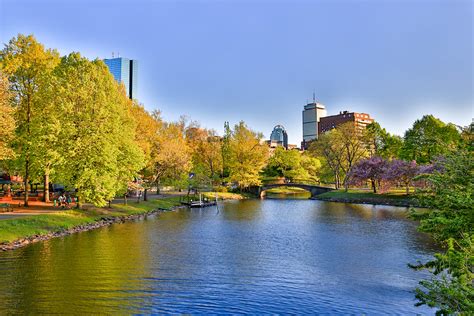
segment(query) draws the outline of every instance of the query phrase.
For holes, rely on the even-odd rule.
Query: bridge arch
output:
[[[280,183],[278,184],[266,184],[259,187],[258,188],[258,192],[256,192],[259,197],[263,196],[265,191],[273,188],[282,187],[295,187],[303,189],[311,193],[311,198],[313,198],[320,194],[328,192],[334,189],[330,188],[313,185],[296,183]]]

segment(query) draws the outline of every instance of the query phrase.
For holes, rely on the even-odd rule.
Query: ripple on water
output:
[[[429,239],[416,231],[416,225],[405,218],[403,208],[360,206],[314,201],[250,200],[222,204],[217,212],[214,208],[164,213],[160,216],[142,221],[117,225],[32,245],[19,250],[0,254],[0,314],[97,313],[138,313],[310,314],[434,314],[429,308],[414,308],[413,290],[424,274],[410,270],[406,263],[429,259],[434,249]]]

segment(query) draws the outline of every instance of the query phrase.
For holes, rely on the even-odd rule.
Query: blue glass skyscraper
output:
[[[120,58],[105,59],[104,61],[107,66],[117,82],[123,83],[125,87],[127,95],[130,99],[135,99],[137,91],[137,67],[138,65],[136,60],[131,60],[126,58],[118,57]]]
[[[288,137],[287,133],[285,129],[282,125],[276,125],[273,130],[270,137],[270,141],[276,142],[278,144],[282,146],[286,149],[288,149]]]

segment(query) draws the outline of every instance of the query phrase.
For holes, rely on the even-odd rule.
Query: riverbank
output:
[[[164,211],[170,211],[181,207],[181,196],[170,196],[157,199],[152,199],[138,203],[133,200],[129,200],[127,205],[123,204],[112,204],[110,208],[103,208],[89,207],[80,210],[74,209],[18,218],[9,219],[0,221],[0,250],[6,251],[19,248],[35,242],[48,240],[52,238],[61,237],[75,233],[99,228],[113,224],[140,219]],[[208,192],[203,194],[206,197],[215,199],[216,193],[219,200],[234,200],[248,198],[238,193]]]
[[[411,195],[407,195],[399,191],[392,191],[387,193],[377,194],[370,192],[358,190],[349,190],[347,193],[343,190],[336,190],[319,195],[314,199],[333,202],[337,202],[361,204],[386,205],[394,206],[411,207],[417,207],[419,206],[416,200]]]
[[[38,215],[0,221],[0,250],[10,250],[19,248],[35,242],[47,240],[52,238],[64,236],[83,231],[95,229],[117,223],[143,218],[149,215],[164,211],[172,210],[180,206],[179,197],[169,197],[138,203],[130,201],[127,205],[113,204],[111,208],[99,208],[91,207],[79,210],[70,210],[48,214]]]

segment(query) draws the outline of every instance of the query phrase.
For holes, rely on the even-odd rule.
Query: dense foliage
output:
[[[425,177],[430,186],[420,194],[420,200],[427,206],[431,208],[428,212],[412,214],[415,218],[420,220],[420,230],[430,233],[434,238],[446,248],[446,252],[435,255],[434,260],[413,267],[420,269],[428,269],[434,274],[430,280],[421,281],[421,288],[417,289],[416,294],[420,305],[425,304],[439,309],[439,314],[450,314],[462,312],[467,313],[474,311],[474,290],[473,286],[474,276],[474,164],[473,151],[466,148],[461,148],[456,151],[448,154],[436,163],[441,167]]]
[[[412,128],[406,131],[404,138],[403,146],[401,150],[401,158],[408,160],[415,160],[419,163],[428,163],[433,162],[436,157],[446,154],[455,149],[460,140],[460,135],[456,127],[452,124],[446,124],[440,120],[431,115],[425,115],[422,119],[415,121]]]
[[[13,157],[13,151],[10,146],[10,142],[14,139],[15,121],[13,115],[13,108],[10,103],[10,93],[8,87],[8,83],[7,78],[0,74],[0,161],[8,159]]]

